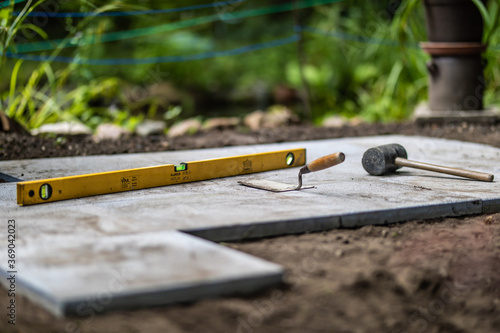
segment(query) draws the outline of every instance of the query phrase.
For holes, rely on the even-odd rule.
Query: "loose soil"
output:
[[[305,124],[271,129],[261,129],[257,131],[250,131],[244,128],[226,128],[200,132],[195,134],[172,138],[164,136],[152,136],[145,138],[137,136],[133,136],[116,141],[112,140],[107,140],[97,143],[89,136],[67,136],[56,139],[52,137],[36,137],[19,134],[5,133],[0,132],[0,160],[26,159],[56,157],[130,153],[219,147],[269,143],[299,141],[361,136],[397,134],[403,135],[436,137],[487,144],[500,148],[500,124],[471,124],[465,123],[440,125],[436,124],[430,124],[421,126],[414,123],[369,124],[362,123],[357,125],[349,125],[337,128],[317,127]]]
[[[500,332],[500,214],[489,214],[469,217],[414,221],[386,226],[369,226],[352,230],[343,229],[317,233],[271,238],[241,243],[229,243],[224,245],[282,265],[287,269],[286,284],[255,295],[206,300],[188,304],[90,314],[80,317],[60,319],[22,297],[17,296],[17,326],[8,325],[5,318],[0,321],[0,331],[19,332],[275,332]],[[487,144],[500,147],[499,124],[457,124],[420,126],[412,123],[399,124],[373,125],[363,124],[338,128],[316,128],[307,125],[247,132],[241,129],[217,130],[172,139],[161,136],[146,138],[133,137],[115,142],[94,143],[91,138],[69,138],[58,140],[0,133],[0,160],[13,159],[185,149],[357,136],[393,134],[417,135],[446,138]],[[4,288],[0,294],[0,304],[8,304],[7,292]]]

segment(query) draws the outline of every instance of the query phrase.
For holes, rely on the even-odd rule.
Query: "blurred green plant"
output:
[[[498,0],[491,0],[486,4],[481,0],[472,0],[479,10],[483,19],[484,25],[484,30],[483,39],[484,43],[488,44],[495,33],[499,28],[500,4]]]
[[[44,30],[31,23],[26,23],[25,21],[28,15],[39,5],[46,0],[39,0],[33,4],[33,0],[28,0],[20,13],[17,17],[14,17],[13,13],[15,5],[15,0],[10,0],[9,5],[1,9],[0,10],[0,73],[5,65],[6,55],[7,51],[14,45],[14,38],[20,31],[30,30],[44,38],[48,37]]]
[[[484,56],[487,64],[485,70],[486,88],[484,98],[484,104],[488,106],[493,105],[500,106],[499,100],[500,88],[498,83],[500,78],[500,69],[498,65],[500,61],[500,11],[500,0],[491,0],[487,3],[487,7],[481,0],[472,0],[479,9],[483,19],[484,27],[483,42],[488,46]]]
[[[60,121],[76,121],[84,123],[93,129],[101,123],[112,122],[133,130],[144,117],[144,115],[131,115],[130,108],[118,109],[122,106],[126,106],[127,100],[123,98],[120,79],[114,78],[101,78],[97,80],[92,80],[85,84],[79,84],[73,89],[68,81],[79,66],[74,64],[54,70],[52,60],[56,56],[62,51],[62,47],[58,46],[52,51],[48,60],[40,63],[32,72],[25,82],[19,83],[18,79],[23,60],[16,60],[10,74],[10,84],[8,92],[4,92],[1,97],[1,106],[7,115],[24,125],[29,129],[37,128],[43,124]],[[30,23],[23,23],[29,13],[45,0],[33,4],[29,0],[20,15],[15,19],[11,20],[15,5],[13,0],[9,6],[0,11],[0,15],[6,19],[2,22],[8,32],[2,40],[2,61],[5,61],[6,52],[11,49],[15,50],[14,37],[21,29],[30,29],[38,33],[42,38],[47,38],[47,34],[40,28]],[[74,26],[68,27],[69,35],[61,42],[61,46],[78,33],[85,30],[96,15],[108,11],[123,8],[121,3],[114,3],[97,8],[93,8],[95,16],[83,19]]]
[[[97,66],[74,64],[64,65],[48,61],[37,64],[27,61],[4,59],[7,49],[15,50],[14,35],[23,29],[36,32],[30,41],[38,41],[49,37],[80,40],[82,36],[95,36],[97,41],[104,32],[138,29],[195,18],[199,16],[231,12],[268,5],[264,0],[254,0],[215,8],[158,15],[51,19],[44,30],[27,20],[27,14],[43,1],[25,3],[22,15],[13,18],[14,4],[0,10],[2,59],[0,72],[8,83],[1,93],[1,107],[11,116],[32,129],[44,123],[62,120],[81,121],[94,128],[101,122],[112,122],[132,129],[144,118],[160,118],[172,124],[181,119],[220,111],[220,103],[246,103],[243,109],[250,112],[257,103],[247,102],[262,99],[272,104],[272,88],[282,85],[302,91],[305,80],[310,92],[311,120],[320,124],[327,116],[361,117],[368,121],[400,121],[408,118],[417,104],[426,99],[427,89],[426,55],[416,44],[425,39],[425,28],[421,0],[377,2],[366,0],[351,0],[301,11],[301,26],[313,28],[301,30],[303,55],[299,62],[296,44],[291,44],[242,54],[186,62],[128,66]],[[47,54],[53,57],[60,55],[82,58],[137,58],[170,55],[188,55],[219,50],[228,50],[288,36],[293,33],[296,22],[292,12],[225,21],[223,14],[219,21],[186,29],[121,41],[83,45],[70,49],[57,48]],[[93,11],[97,13],[113,10],[176,8],[186,6],[185,1],[177,0],[166,2],[143,0],[139,8],[133,0],[116,1],[108,5],[103,1],[91,2],[80,0],[64,3],[64,11]],[[488,60],[486,102],[498,104],[499,86],[498,50],[491,46],[486,55]],[[481,13],[488,16],[486,24],[490,46],[500,43],[498,28],[498,0],[491,0],[487,11],[481,9]],[[176,101],[171,103],[169,97],[151,95],[150,89],[166,81],[179,91]],[[200,0],[189,4],[207,4]],[[300,109],[303,105],[296,103],[293,108]],[[228,108],[236,109],[235,104],[229,104]]]
[[[306,74],[311,84],[316,123],[321,123],[324,118],[334,115],[342,115],[346,117],[360,117],[367,121],[374,122],[400,121],[409,118],[416,104],[426,96],[426,80],[425,55],[409,41],[402,43],[397,42],[397,27],[400,13],[396,3],[381,3],[358,0],[354,0],[328,7],[318,8],[314,28],[323,32],[323,36],[316,34],[308,34],[307,50],[309,65],[315,68],[316,75]]]

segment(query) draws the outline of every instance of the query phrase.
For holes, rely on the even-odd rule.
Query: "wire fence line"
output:
[[[291,36],[257,44],[249,45],[229,50],[215,51],[208,52],[190,55],[172,56],[164,56],[141,58],[125,58],[93,59],[74,57],[49,56],[26,54],[6,53],[6,56],[10,58],[37,61],[50,61],[66,63],[72,63],[90,65],[135,65],[185,62],[227,56],[237,55],[254,51],[277,47],[293,43],[299,40],[300,36],[296,33]]]
[[[199,60],[227,56],[237,55],[255,51],[278,47],[297,42],[301,37],[300,32],[303,32],[344,40],[370,44],[379,44],[385,46],[395,47],[401,45],[399,42],[391,40],[385,40],[374,38],[369,38],[362,36],[341,32],[324,31],[313,27],[305,26],[294,26],[295,33],[290,36],[260,43],[247,45],[233,49],[227,50],[205,52],[191,55],[163,56],[140,58],[121,58],[93,59],[73,57],[52,56],[37,55],[6,52],[6,56],[10,58],[27,60],[32,61],[49,61],[93,65],[135,65],[165,63],[175,63]],[[418,44],[410,44],[411,47],[419,48]]]
[[[398,41],[386,39],[374,38],[338,31],[326,31],[308,26],[294,26],[294,34],[261,43],[251,44],[227,50],[211,51],[197,54],[138,58],[107,58],[103,59],[25,54],[32,52],[51,50],[59,48],[73,47],[127,39],[158,33],[177,30],[221,19],[219,15],[210,15],[178,22],[163,24],[158,26],[103,34],[99,36],[91,35],[77,39],[69,40],[62,39],[20,44],[16,46],[15,51],[5,52],[8,58],[42,62],[49,61],[90,65],[136,65],[166,63],[177,63],[235,55],[287,45],[299,41],[303,32],[348,41],[392,47],[402,46],[412,48],[419,48],[418,43],[408,43],[403,45]],[[230,13],[231,19],[237,19],[282,12],[338,2],[345,0],[305,0],[294,5],[289,3],[246,10]],[[232,0],[216,2],[209,4],[174,8],[165,10],[173,12],[219,6],[243,2],[248,0]],[[146,13],[152,11],[138,11],[136,12],[114,12],[129,15],[137,15],[135,13]],[[500,45],[490,45],[490,49],[497,51],[500,50]],[[64,15],[89,14],[93,13],[59,13]],[[4,4],[11,1],[0,2],[0,7]],[[17,3],[26,0],[16,0]]]
[[[184,20],[177,22],[163,24],[152,27],[141,28],[124,31],[111,32],[102,34],[98,36],[92,35],[81,36],[77,38],[48,40],[44,41],[19,44],[9,51],[16,54],[51,50],[57,48],[65,48],[82,46],[128,39],[147,36],[159,33],[163,33],[215,22],[221,20],[221,14],[213,14],[205,16]],[[223,14],[224,19],[231,20],[241,19],[266,15],[290,11],[297,9],[303,9],[343,1],[345,0],[304,0],[293,3],[287,3],[244,10]]]

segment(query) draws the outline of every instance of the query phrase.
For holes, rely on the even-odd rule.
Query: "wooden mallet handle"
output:
[[[404,158],[396,157],[394,163],[395,165],[408,167],[425,170],[437,172],[452,175],[473,179],[488,182],[492,182],[494,178],[494,175],[480,172],[456,168],[442,166],[409,160]]]

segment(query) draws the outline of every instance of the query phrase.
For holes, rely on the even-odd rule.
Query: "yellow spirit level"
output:
[[[172,164],[81,175],[22,182],[17,183],[17,201],[18,205],[24,206],[90,196],[135,190],[204,180],[268,171],[293,167],[304,166],[306,159],[304,148],[252,154],[182,163],[177,165]]]

